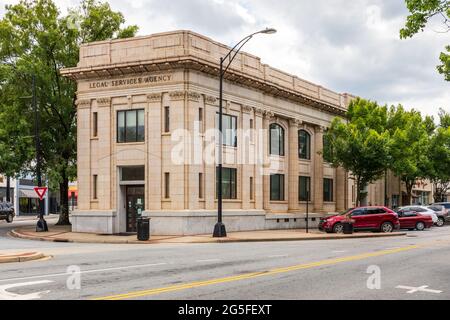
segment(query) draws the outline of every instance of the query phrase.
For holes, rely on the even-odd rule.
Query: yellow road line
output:
[[[419,248],[419,245],[412,245],[404,247],[398,248],[366,253],[357,255],[344,257],[340,258],[328,259],[320,261],[273,269],[268,271],[248,273],[240,275],[201,281],[193,282],[182,284],[159,288],[138,291],[115,295],[96,298],[95,300],[118,300],[135,298],[159,294],[169,292],[184,290],[193,288],[225,283],[243,280],[289,272],[299,270],[329,265],[332,265],[345,262],[354,261],[391,254],[402,252]]]

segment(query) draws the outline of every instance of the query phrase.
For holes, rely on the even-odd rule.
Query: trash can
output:
[[[352,234],[353,232],[353,223],[351,222],[343,222],[343,233],[346,234]]]
[[[140,241],[145,241],[149,240],[150,236],[150,219],[148,218],[142,218],[142,217],[137,219],[137,239]]]

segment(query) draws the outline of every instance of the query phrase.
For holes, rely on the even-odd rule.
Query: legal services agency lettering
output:
[[[134,85],[147,84],[153,84],[163,82],[168,82],[172,80],[173,76],[171,75],[158,75],[154,76],[151,76],[131,78],[115,80],[103,81],[93,82],[89,83],[89,88],[92,89],[104,88],[115,87],[122,87]]]

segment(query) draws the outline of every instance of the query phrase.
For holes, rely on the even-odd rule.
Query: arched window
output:
[[[299,130],[298,135],[298,146],[299,158],[301,159],[305,159],[309,160],[311,156],[311,137],[309,133],[304,130]]]
[[[271,155],[275,155],[284,156],[284,129],[279,125],[274,123],[270,125],[270,153]]]

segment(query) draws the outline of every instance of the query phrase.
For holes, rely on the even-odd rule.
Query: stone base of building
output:
[[[142,216],[150,218],[150,235],[171,235],[176,236],[191,235],[212,234],[215,225],[217,221],[217,211],[144,211]],[[301,229],[306,228],[306,214],[302,213],[267,213],[262,210],[228,210],[223,212],[223,221],[226,227],[227,232],[264,230],[291,229]],[[117,234],[126,231],[115,211],[76,211],[71,214],[72,230],[74,232],[105,234]],[[319,217],[325,214],[320,214],[310,213],[308,223],[309,228],[317,228],[319,221]]]

